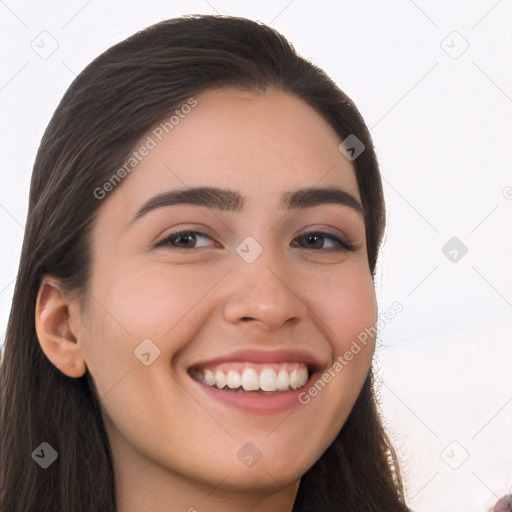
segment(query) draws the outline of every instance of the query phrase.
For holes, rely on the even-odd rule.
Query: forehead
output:
[[[226,88],[206,92],[194,97],[191,108],[177,109],[141,137],[133,151],[137,151],[145,146],[149,148],[140,159],[112,196],[112,201],[127,209],[134,209],[145,199],[156,193],[171,189],[206,185],[239,190],[246,198],[246,205],[269,204],[273,199],[277,202],[283,193],[297,188],[339,186],[360,199],[353,166],[338,150],[341,140],[329,123],[300,98],[285,92],[273,90],[264,93]]]

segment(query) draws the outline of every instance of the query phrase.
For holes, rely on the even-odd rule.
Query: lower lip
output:
[[[286,411],[302,405],[299,399],[299,395],[308,389],[308,387],[317,375],[317,373],[313,373],[310,377],[306,384],[299,389],[271,394],[263,394],[250,392],[246,393],[228,390],[222,390],[212,386],[209,386],[193,379],[210,397],[222,403],[246,412],[258,414],[274,414]]]

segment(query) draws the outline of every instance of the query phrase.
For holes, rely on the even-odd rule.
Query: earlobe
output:
[[[70,313],[71,308],[57,281],[45,277],[40,286],[36,302],[35,313],[35,322],[36,332],[41,348],[47,357],[61,372],[70,377],[77,378],[84,375],[87,369],[80,345],[77,341],[77,336],[73,325],[75,320]]]

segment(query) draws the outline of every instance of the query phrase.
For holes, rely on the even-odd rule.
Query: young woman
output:
[[[299,56],[282,36],[268,27],[246,19],[217,16],[192,16],[164,21],[138,33],[101,54],[72,82],[44,134],[34,167],[26,232],[1,366],[0,511],[138,511],[407,512],[397,460],[377,412],[371,373],[377,315],[373,277],[385,221],[381,181],[370,135],[354,103],[319,69]]]

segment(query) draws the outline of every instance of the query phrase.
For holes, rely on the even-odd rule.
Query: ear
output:
[[[36,302],[35,315],[35,324],[37,336],[41,347],[47,357],[61,372],[70,377],[77,378],[83,376],[87,370],[85,360],[82,354],[80,345],[77,341],[76,325],[78,325],[78,307],[71,304],[64,294],[57,282],[45,276],[40,286]]]

